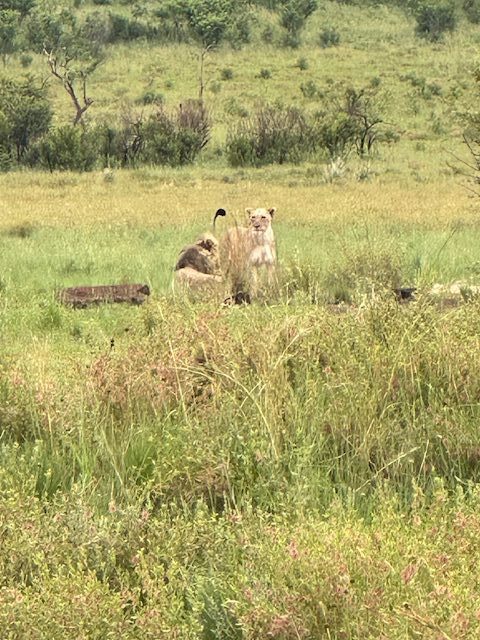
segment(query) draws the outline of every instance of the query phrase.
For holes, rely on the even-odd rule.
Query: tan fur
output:
[[[198,238],[194,244],[188,245],[182,249],[176,264],[175,269],[177,271],[188,267],[200,273],[211,275],[219,275],[220,269],[218,246],[218,240],[210,233],[204,233]]]
[[[206,274],[198,271],[190,267],[185,267],[175,272],[175,278],[178,283],[195,289],[202,288],[202,289],[206,288],[213,287],[218,283],[222,283],[222,277],[219,275]]]
[[[220,242],[220,250],[222,271],[231,278],[234,296],[239,291],[256,288],[258,269],[265,266],[270,280],[276,263],[276,255],[275,240],[272,225],[272,220],[276,209],[256,208],[247,208],[246,212],[248,216],[248,226],[230,228]]]
[[[204,233],[198,238],[194,244],[188,245],[181,250],[180,254],[175,267],[175,281],[179,284],[192,289],[203,289],[214,288],[222,279],[220,272],[220,266],[218,246],[218,240],[210,233]]]

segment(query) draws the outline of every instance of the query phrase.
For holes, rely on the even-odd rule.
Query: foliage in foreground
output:
[[[167,189],[160,174],[138,173],[91,185],[87,177],[75,176],[32,176],[11,189],[11,214],[1,234],[2,276],[0,283],[0,529],[2,533],[0,635],[6,638],[94,638],[289,639],[344,638],[474,637],[478,636],[478,407],[480,373],[478,300],[447,311],[421,291],[415,304],[400,306],[390,292],[408,273],[401,251],[408,245],[419,266],[433,267],[440,255],[454,274],[462,246],[465,270],[474,268],[476,217],[462,218],[463,226],[453,225],[448,193],[440,191],[438,207],[409,206],[405,191],[393,223],[359,204],[320,210],[334,186],[312,190],[289,187],[282,192],[282,205],[299,200],[302,208],[288,226],[278,218],[278,242],[291,231],[290,264],[283,249],[279,293],[250,307],[229,309],[156,294],[144,308],[115,307],[76,311],[59,306],[51,294],[54,283],[154,271],[174,257],[182,233],[193,232],[192,182],[171,171],[177,183]],[[144,227],[159,201],[158,227],[165,224],[174,199],[192,218],[176,218],[173,230]],[[50,200],[56,213],[61,192],[64,209],[75,217],[50,217],[55,228],[41,226]],[[22,203],[38,193],[38,209],[25,221]],[[204,201],[217,202],[223,183],[212,191],[203,186]],[[326,256],[317,244],[323,238],[334,245]],[[140,205],[139,218],[129,217],[131,201]],[[100,211],[105,222],[96,235],[88,225],[97,225]],[[302,246],[302,263],[294,259],[295,242]],[[358,194],[347,182],[340,196]],[[312,266],[305,259],[309,248],[315,252]],[[349,297],[351,306],[330,304]],[[126,214],[111,208],[122,201]],[[386,211],[394,198],[384,193]],[[251,194],[265,194],[264,182]],[[366,238],[358,230],[361,216]]]
[[[201,500],[187,508],[162,507],[151,501],[122,508],[112,500],[106,513],[97,514],[87,496],[96,488],[76,485],[69,494],[59,494],[49,501],[34,497],[34,482],[17,470],[25,464],[18,450],[4,448],[0,481],[2,536],[0,606],[0,633],[4,639],[87,638],[226,640],[348,638],[402,639],[411,635],[426,638],[476,638],[480,628],[480,613],[477,602],[480,522],[478,490],[457,491],[452,500],[439,481],[428,501],[417,487],[408,516],[386,486],[367,522],[352,507],[335,500],[328,512],[288,517],[249,509],[213,514]]]

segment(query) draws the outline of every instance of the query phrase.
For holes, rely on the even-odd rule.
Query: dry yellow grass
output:
[[[242,178],[230,183],[195,170],[166,171],[153,169],[135,172],[117,171],[113,183],[105,182],[101,172],[84,175],[19,173],[1,176],[0,229],[27,223],[41,226],[89,228],[115,226],[154,227],[172,224],[183,227],[208,225],[214,212],[220,206],[225,207],[233,217],[241,218],[246,206],[275,206],[279,209],[276,223],[297,226],[320,222],[341,227],[355,222],[380,223],[408,223],[438,229],[459,221],[473,225],[478,219],[478,202],[470,197],[457,179],[446,178],[426,183],[386,180],[361,183],[351,180],[332,185],[299,180],[292,184],[284,180],[269,182],[266,173],[254,172],[242,174]]]

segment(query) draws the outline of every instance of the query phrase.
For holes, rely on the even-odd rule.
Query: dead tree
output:
[[[48,65],[53,76],[60,80],[64,88],[71,99],[75,108],[76,113],[73,122],[76,125],[81,122],[84,114],[93,102],[93,99],[87,96],[87,89],[86,87],[88,78],[100,63],[99,59],[94,60],[83,69],[72,70],[71,63],[75,61],[75,56],[69,56],[66,51],[61,58],[55,51],[48,51],[44,47],[44,53],[46,57]],[[78,88],[75,87],[77,79],[80,84],[80,96]]]

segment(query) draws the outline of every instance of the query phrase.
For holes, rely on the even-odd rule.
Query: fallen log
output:
[[[142,304],[150,294],[149,286],[145,284],[122,284],[118,285],[107,285],[81,286],[65,288],[58,291],[57,298],[62,304],[73,306],[75,308],[85,308],[90,305],[105,303],[127,303],[137,305]]]

